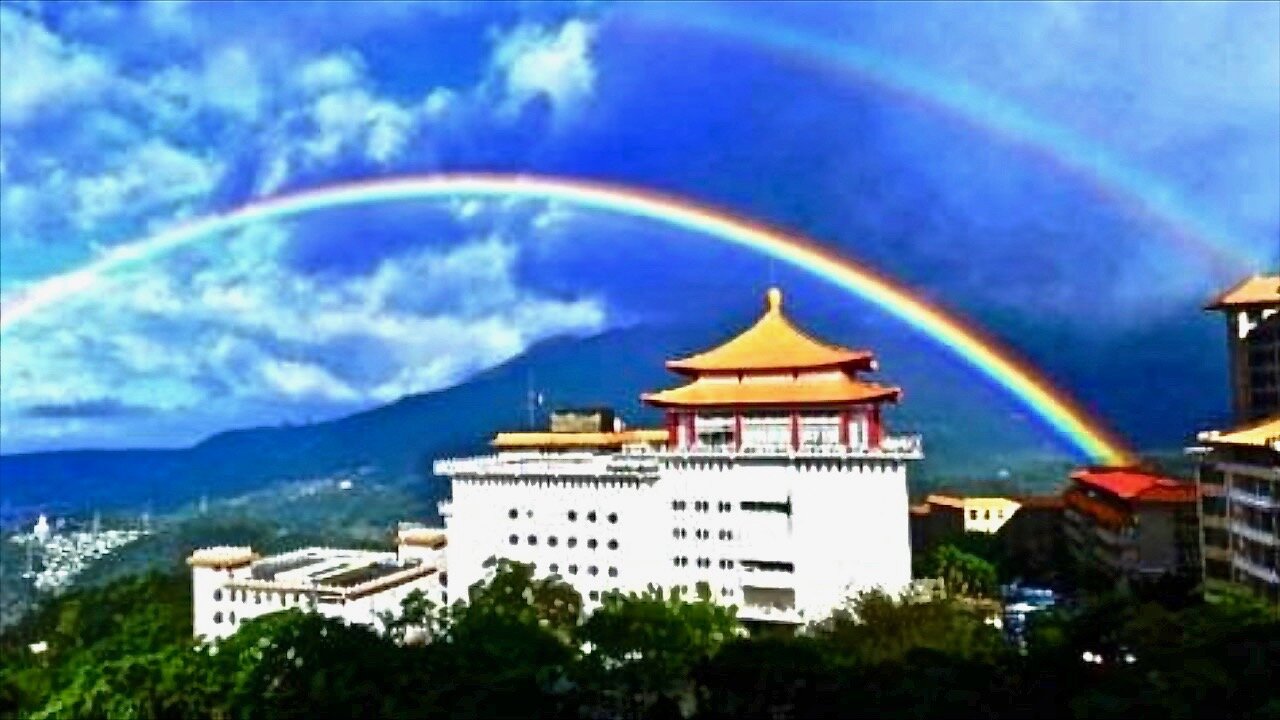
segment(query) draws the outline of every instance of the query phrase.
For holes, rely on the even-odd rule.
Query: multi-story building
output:
[[[781,292],[769,290],[765,313],[751,328],[712,350],[666,363],[669,369],[689,379],[686,384],[642,397],[665,414],[664,430],[627,430],[602,413],[592,428],[554,422],[551,431],[498,433],[492,455],[436,462],[435,473],[452,478],[452,500],[441,504],[450,539],[450,579],[455,593],[484,577],[490,561],[500,557],[534,564],[539,574],[557,574],[580,590],[589,610],[606,590],[707,586],[716,601],[736,605],[743,621],[799,623],[822,618],[854,592],[875,587],[899,593],[911,580],[906,466],[923,455],[919,436],[889,436],[885,430],[882,407],[899,399],[900,389],[870,382],[860,375],[876,368],[872,353],[826,344],[800,330],[783,314]]]
[[[1200,434],[1198,483],[1201,497],[1201,523],[1203,530],[1203,555],[1206,589],[1210,595],[1226,586],[1241,588],[1273,603],[1280,604],[1280,419],[1279,415],[1225,432],[1209,431]]]
[[[914,551],[918,553],[950,537],[972,532],[977,533],[994,534],[1016,513],[1020,505],[1017,501],[1008,498],[995,496],[970,496],[946,493],[934,493],[927,496],[924,502],[911,508],[912,543]]]
[[[1280,414],[1280,275],[1250,277],[1216,299],[1206,308],[1222,312],[1226,319],[1233,410],[1236,424]]]
[[[383,615],[398,616],[402,602],[412,591],[419,591],[438,606],[449,600],[443,579],[445,535],[438,530],[412,529],[401,532],[398,553],[328,548],[307,548],[263,558],[248,547],[209,547],[196,550],[188,560],[192,570],[193,594],[193,635],[210,640],[233,635],[246,620],[283,610],[299,609],[383,630]]]
[[[1193,484],[1136,469],[1108,467],[1079,470],[1071,475],[1072,484],[1063,494],[1064,532],[1068,547],[1076,562],[1121,582],[1131,582],[1171,575],[1196,578],[1200,569],[1196,490]]]

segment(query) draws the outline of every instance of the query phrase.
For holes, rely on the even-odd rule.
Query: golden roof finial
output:
[[[766,308],[768,312],[775,313],[781,311],[782,297],[782,293],[780,289],[776,287],[770,287],[766,294]]]

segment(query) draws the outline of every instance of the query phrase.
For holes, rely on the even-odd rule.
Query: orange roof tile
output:
[[[870,352],[845,348],[818,341],[794,325],[781,311],[782,293],[776,287],[767,292],[767,309],[763,316],[750,328],[716,348],[688,357],[670,361],[666,364],[669,369],[687,374],[722,371],[757,371],[833,367],[859,363],[869,367],[873,356]]]
[[[667,431],[659,429],[632,429],[616,432],[499,432],[491,443],[494,447],[507,449],[530,448],[608,448],[637,443],[650,443],[665,442],[668,436]]]
[[[843,375],[840,379],[774,381],[746,383],[698,380],[680,387],[642,395],[644,401],[661,407],[672,406],[727,407],[757,405],[775,406],[780,405],[832,405],[897,399],[901,392],[899,388],[858,381]]]
[[[1196,498],[1196,489],[1193,484],[1129,468],[1092,468],[1072,473],[1072,479],[1083,485],[1112,495],[1124,500],[1130,500],[1164,502],[1193,502]]]
[[[1223,310],[1233,307],[1255,305],[1273,305],[1280,306],[1280,275],[1265,276],[1261,275],[1256,275],[1246,279],[1214,300],[1205,308],[1212,310]]]
[[[1280,414],[1234,428],[1228,431],[1203,433],[1200,438],[1209,443],[1214,444],[1246,445],[1272,449],[1280,452]]]

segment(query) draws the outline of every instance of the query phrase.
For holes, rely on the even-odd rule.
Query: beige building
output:
[[[1226,432],[1209,431],[1199,435],[1201,460],[1198,475],[1206,589],[1209,593],[1230,586],[1248,591],[1273,603],[1280,604],[1280,441],[1280,413],[1265,420],[1248,424]]]
[[[1241,423],[1260,419],[1280,413],[1280,275],[1250,277],[1223,294],[1211,303],[1206,309],[1222,312],[1226,318],[1233,411],[1236,422]]]

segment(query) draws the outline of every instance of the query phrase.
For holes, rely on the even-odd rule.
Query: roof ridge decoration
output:
[[[873,355],[870,351],[850,349],[818,339],[794,324],[782,311],[783,294],[779,288],[771,286],[766,293],[765,313],[749,328],[723,343],[706,351],[666,362],[667,369],[690,376],[705,373],[831,368],[858,365],[863,369],[872,369]]]

